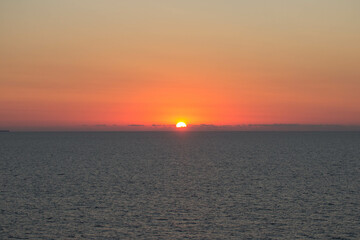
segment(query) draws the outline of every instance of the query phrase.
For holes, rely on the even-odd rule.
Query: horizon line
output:
[[[196,132],[213,131],[234,132],[257,132],[261,131],[272,132],[296,132],[339,131],[360,131],[360,125],[324,124],[310,124],[288,123],[284,124],[278,123],[272,124],[248,124],[226,125],[204,124],[190,124],[185,128],[177,129],[174,124],[153,124],[149,125],[135,124],[120,125],[114,124],[99,124],[89,125],[85,124],[79,125],[75,125],[41,126],[6,126],[0,127],[0,132],[4,132],[8,131],[13,132],[167,132],[189,131]]]

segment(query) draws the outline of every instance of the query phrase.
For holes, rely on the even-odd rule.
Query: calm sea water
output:
[[[39,239],[185,239],[360,239],[360,133],[319,133],[211,132],[139,132],[119,133],[0,133],[0,212],[0,238]]]

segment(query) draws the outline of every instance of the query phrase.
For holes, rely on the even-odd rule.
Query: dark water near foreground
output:
[[[0,133],[0,212],[0,239],[18,238],[24,239],[185,239],[360,239],[360,133],[308,133],[184,132],[135,132],[127,133]]]

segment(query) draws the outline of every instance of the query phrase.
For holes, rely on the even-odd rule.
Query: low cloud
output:
[[[352,125],[354,126],[346,125],[342,125],[320,124],[280,124],[277,123],[273,124],[252,124],[240,126],[238,127],[241,128],[252,130],[276,131],[358,131],[360,130],[360,126]]]
[[[105,124],[96,124],[95,127],[109,127]]]
[[[232,125],[218,125],[208,124],[190,125],[188,126],[189,130],[194,131],[360,131],[360,126],[356,125],[342,125],[320,124],[283,124],[275,123],[273,124],[254,124]]]
[[[360,125],[348,125],[314,124],[298,124],[294,123],[290,124],[283,124],[276,123],[272,124],[254,124],[232,125],[197,124],[197,125],[188,124],[187,128],[181,130],[190,131],[277,131],[281,132],[292,131],[360,131]],[[175,125],[154,124],[150,125],[134,124],[125,125],[109,124],[93,124],[95,125],[81,124],[83,125],[61,126],[51,126],[43,127],[45,126],[31,127],[14,127],[8,126],[6,129],[17,131],[177,131]]]

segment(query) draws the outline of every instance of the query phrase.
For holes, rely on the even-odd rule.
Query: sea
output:
[[[360,132],[203,132],[175,131],[171,132],[18,132],[0,133],[0,239],[360,239]]]

